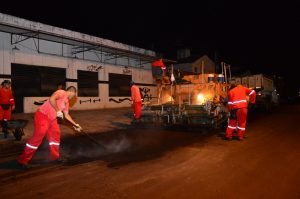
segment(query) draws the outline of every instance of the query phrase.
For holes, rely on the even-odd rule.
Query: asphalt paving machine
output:
[[[152,74],[156,81],[157,99],[144,104],[142,111],[141,122],[151,124],[167,126],[174,126],[178,125],[203,127],[208,128],[221,128],[227,125],[228,115],[228,110],[226,104],[228,86],[225,82],[224,75],[220,74],[205,74],[181,72],[178,70],[174,70],[172,64],[169,69],[160,67],[152,67]]]

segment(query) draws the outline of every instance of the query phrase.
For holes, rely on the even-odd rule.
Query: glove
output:
[[[74,130],[78,132],[81,132],[82,131],[82,127],[78,124],[77,124],[73,126]]]
[[[57,111],[56,113],[56,117],[60,119],[63,119],[64,117],[63,112],[61,111]]]

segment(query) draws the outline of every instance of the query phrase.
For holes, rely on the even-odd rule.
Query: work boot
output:
[[[28,170],[28,169],[32,168],[32,165],[27,163],[28,164],[22,164],[18,162],[17,165],[18,163],[18,169],[23,170]]]
[[[140,119],[138,119],[134,118],[131,123],[133,125],[141,124],[139,123],[141,122]]]
[[[134,117],[131,122],[132,125],[134,125],[136,121],[136,119]]]
[[[5,121],[2,121],[2,130],[4,134],[4,138],[7,138],[9,133],[8,130],[8,126],[7,121],[3,120]]]
[[[68,161],[69,160],[65,157],[60,156],[58,159],[54,160],[55,163],[67,163]]]
[[[224,136],[223,139],[224,140],[228,141],[232,141],[232,138],[229,138]]]

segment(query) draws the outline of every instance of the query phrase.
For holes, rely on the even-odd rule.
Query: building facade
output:
[[[0,81],[7,79],[12,80],[12,88],[16,103],[16,111],[28,113],[33,112],[56,90],[59,83],[63,83],[66,86],[75,86],[78,90],[78,94],[77,98],[73,103],[73,110],[127,107],[131,106],[129,82],[133,79],[142,90],[146,100],[151,100],[155,98],[156,92],[151,70],[151,62],[156,59],[156,53],[152,51],[81,33],[35,22],[0,13]]]

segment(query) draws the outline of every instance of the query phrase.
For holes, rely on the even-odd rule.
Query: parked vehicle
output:
[[[253,89],[257,92],[256,103],[255,108],[260,108],[266,111],[270,111],[273,108],[279,104],[279,95],[277,92],[276,88],[275,88],[273,79],[263,74],[255,74],[257,75],[253,75],[242,77],[234,77],[237,83],[245,86],[249,88]]]

